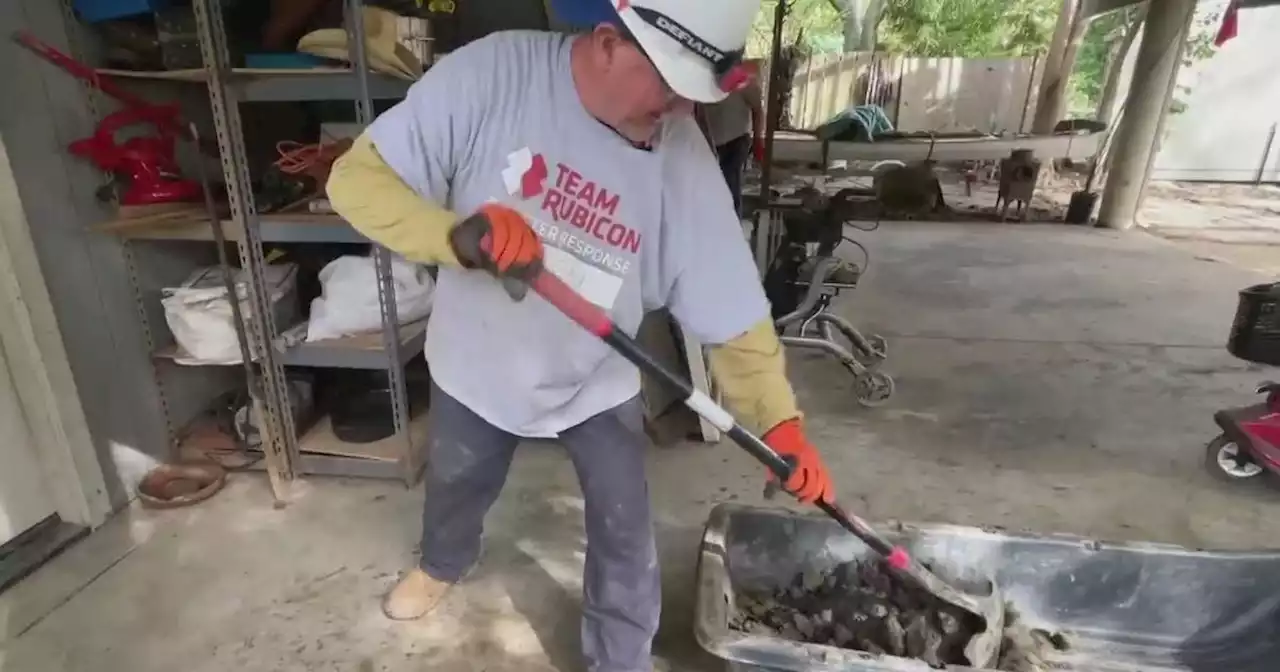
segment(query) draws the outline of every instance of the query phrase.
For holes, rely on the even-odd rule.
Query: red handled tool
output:
[[[155,104],[131,92],[89,66],[76,60],[39,39],[31,31],[22,30],[14,33],[11,38],[18,44],[76,78],[120,102],[126,110],[132,110],[133,119],[151,123],[164,134],[190,139],[194,139],[185,121],[180,118],[177,104]],[[199,139],[198,146],[210,156],[216,159],[219,155],[218,145],[211,140]]]
[[[761,439],[738,424],[731,414],[687,381],[669,370],[650,355],[635,340],[619,329],[603,311],[588,301],[552,273],[544,269],[535,277],[530,285],[535,292],[569,318],[599,338],[646,374],[683,395],[685,405],[718,428],[775,474],[780,483],[787,482],[794,467]],[[891,567],[943,601],[984,619],[986,626],[984,631],[974,637],[965,649],[972,666],[985,667],[994,663],[999,650],[1004,620],[1004,605],[995,582],[990,582],[990,594],[979,597],[959,590],[941,579],[915,560],[901,547],[893,545],[860,518],[845,511],[833,501],[818,500],[816,506],[883,557]]]
[[[110,80],[99,75],[95,70],[41,41],[28,31],[18,31],[12,38],[33,53],[122,103],[123,108],[105,116],[98,124],[92,136],[72,142],[68,147],[69,152],[93,162],[99,169],[126,178],[118,200],[121,205],[145,205],[199,200],[201,192],[198,182],[181,178],[176,157],[176,143],[178,139],[195,139],[197,145],[212,156],[217,157],[217,145],[195,138],[181,120],[179,107],[175,104],[153,104],[131,93]],[[142,134],[120,141],[116,138],[124,128],[141,124],[152,124],[157,132],[153,135]]]

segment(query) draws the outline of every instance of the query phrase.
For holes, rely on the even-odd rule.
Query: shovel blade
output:
[[[965,647],[965,654],[972,667],[978,668],[995,667],[1003,638],[1006,609],[1002,593],[993,579],[988,575],[976,580],[954,576],[944,571],[942,577],[912,559],[901,571],[923,588],[944,602],[980,618],[985,628],[974,635]]]

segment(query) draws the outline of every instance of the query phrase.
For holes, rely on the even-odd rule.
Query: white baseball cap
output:
[[[743,54],[749,30],[760,6],[760,0],[609,0],[623,24],[653,63],[665,81],[677,95],[692,101],[706,103],[722,101],[730,93],[745,86],[754,75],[754,66],[744,63]]]

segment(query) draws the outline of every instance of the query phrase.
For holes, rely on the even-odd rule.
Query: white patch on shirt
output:
[[[585,299],[604,310],[611,311],[623,284],[623,279],[602,270],[581,260],[572,254],[554,247],[544,247],[544,267],[572,288]]]
[[[501,172],[502,179],[509,194],[516,194],[520,192],[522,184],[522,177],[532,167],[533,157],[531,150],[527,147],[508,153],[508,167]]]

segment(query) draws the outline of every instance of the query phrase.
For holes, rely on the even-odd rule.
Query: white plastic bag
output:
[[[179,347],[179,352],[175,359],[177,363],[195,365],[220,364],[239,364],[242,359],[232,311],[226,288],[222,269],[217,267],[199,269],[179,287],[164,289],[162,303],[167,324]],[[273,310],[281,300],[293,300],[296,283],[296,267],[291,264],[267,265],[263,272],[270,287]],[[241,314],[246,321],[254,319],[249,304],[247,278],[243,270],[235,271],[236,290],[240,300]]]
[[[311,342],[380,330],[382,324],[375,267],[373,257],[343,256],[332,261],[321,270],[318,276],[322,286],[322,295],[312,301],[306,341]],[[398,320],[402,325],[427,317],[431,309],[434,283],[425,268],[393,256],[391,266]]]

